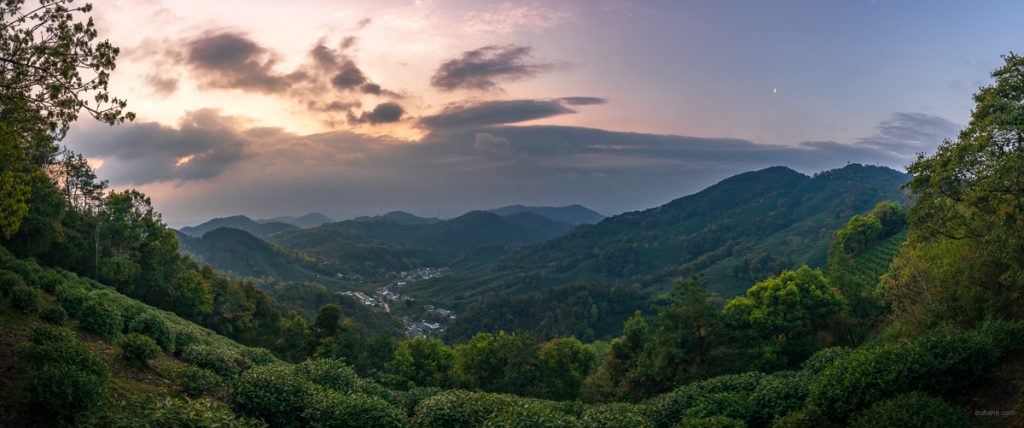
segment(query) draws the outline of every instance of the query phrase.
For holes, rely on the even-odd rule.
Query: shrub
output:
[[[121,307],[122,316],[125,327],[130,331],[131,325],[143,315],[149,313],[156,315],[155,312],[145,305],[135,301],[131,301]],[[140,333],[145,333],[140,331]]]
[[[34,413],[53,416],[64,422],[70,422],[76,415],[93,409],[102,403],[106,395],[105,381],[108,374],[106,365],[99,356],[75,340],[73,332],[64,328],[42,325],[35,327],[30,335],[30,345],[21,357],[27,364],[27,379],[23,385],[26,406]]]
[[[240,375],[233,384],[230,402],[242,414],[262,419],[276,427],[297,427],[307,425],[304,419],[298,416],[304,412],[307,399],[307,391],[310,387],[309,382],[294,375],[290,367],[282,364],[273,364],[253,368]]]
[[[406,407],[407,414],[412,415],[415,409],[422,401],[446,391],[442,388],[434,387],[416,387],[403,392],[402,394]]]
[[[85,330],[109,338],[116,337],[122,331],[122,322],[121,313],[116,305],[104,299],[97,297],[89,299],[83,306],[79,317],[80,327]]]
[[[775,419],[797,409],[803,407],[807,397],[810,378],[805,372],[776,372],[764,379],[752,393],[751,398],[755,411],[751,420],[751,425],[758,426],[767,426]]]
[[[648,415],[657,427],[669,427],[681,420],[688,410],[699,405],[704,409],[693,412],[707,412],[713,410],[707,406],[715,406],[714,402],[724,399],[738,400],[736,405],[729,404],[729,415],[752,412],[750,401],[750,396],[765,378],[764,374],[756,372],[720,376],[682,386],[671,392],[649,399],[645,403],[649,411]],[[704,398],[716,394],[730,394],[731,397],[716,397]],[[723,414],[717,411],[713,414]]]
[[[150,337],[166,352],[174,352],[175,340],[174,334],[168,322],[165,321],[162,316],[151,310],[137,315],[128,325],[128,331],[131,332],[143,334]]]
[[[621,403],[606,404],[590,406],[583,411],[580,418],[583,426],[597,428],[653,428],[654,424],[644,413],[641,408],[633,404]]]
[[[57,286],[55,293],[58,301],[72,317],[79,318],[83,306],[88,300],[88,293],[79,283],[67,282]]]
[[[919,389],[935,392],[940,392],[970,385],[977,380],[995,364],[999,357],[1000,351],[987,336],[974,332],[962,332],[950,329],[941,329],[921,336],[912,342],[912,346],[917,347],[932,357],[935,364],[933,375],[927,377],[927,383],[918,386]]]
[[[175,371],[175,377],[181,385],[183,391],[186,395],[193,396],[199,396],[207,392],[220,388],[223,384],[223,379],[211,370],[201,368],[189,365],[185,365]]]
[[[978,331],[981,334],[989,339],[1000,351],[1001,355],[1004,355],[1017,352],[1024,350],[1024,322],[1013,322],[998,320],[989,320],[984,323]]]
[[[296,376],[318,385],[343,393],[348,393],[355,392],[359,378],[352,368],[340,360],[326,359],[310,359],[294,366]]]
[[[678,425],[681,428],[746,428],[747,425],[741,420],[736,419],[723,416],[709,416],[711,417],[693,418],[688,418],[683,420],[682,423]]]
[[[4,267],[7,270],[13,272],[21,277],[27,285],[37,284],[36,274],[43,272],[42,270],[37,264],[24,260],[13,260]]]
[[[156,358],[161,355],[161,348],[152,338],[138,333],[128,333],[119,340],[118,343],[121,349],[123,358],[130,363],[138,367],[143,367],[147,366],[149,360]]]
[[[37,345],[43,345],[65,343],[74,342],[78,339],[75,332],[67,328],[43,324],[33,326],[28,337],[30,343]]]
[[[824,414],[821,410],[813,406],[809,406],[790,412],[784,416],[774,420],[771,425],[772,428],[826,428],[835,426]]]
[[[821,409],[828,418],[840,420],[860,409],[880,400],[901,393],[911,391],[934,375],[935,360],[928,353],[917,347],[890,344],[871,348],[858,349],[845,358],[841,358],[820,372],[811,383],[809,393],[809,403]]]
[[[79,370],[75,367],[66,365],[51,365],[32,370],[29,377],[23,385],[23,389],[27,407],[35,414],[52,415],[65,422],[69,422],[77,415],[84,412],[94,411],[104,401],[107,391],[105,387],[105,377],[88,372]]]
[[[54,293],[57,286],[66,282],[66,279],[59,273],[53,270],[45,270],[36,276],[36,284],[39,288],[48,293]]]
[[[208,369],[225,378],[232,378],[238,375],[246,365],[241,356],[234,352],[225,348],[212,346],[196,345],[191,345],[185,349],[181,356],[182,359],[198,367]]]
[[[37,312],[40,305],[41,297],[37,289],[23,285],[19,285],[12,288],[10,292],[10,295],[12,306],[22,312],[31,314]]]
[[[327,388],[316,386],[312,386],[309,392],[306,408],[302,415],[310,427],[337,428],[352,428],[375,427],[384,428],[409,426],[404,412],[400,409],[387,403],[382,398],[359,394],[345,395]]]
[[[5,270],[0,270],[0,295],[8,295],[13,288],[17,286],[24,286],[25,283],[22,277],[16,273]]]
[[[504,407],[487,419],[483,426],[491,428],[520,427],[525,428],[530,427],[573,428],[582,427],[580,421],[573,417],[557,410],[551,404],[536,400],[511,398],[515,405]]]
[[[831,347],[820,350],[807,359],[801,366],[802,370],[812,375],[817,374],[837,360],[849,355],[852,351],[850,348],[842,347]]]
[[[232,428],[253,428],[262,427],[266,425],[258,421],[246,418],[237,418],[227,405],[208,399],[181,399],[169,397],[147,397],[130,404],[131,409],[128,415],[118,415],[117,422],[126,427],[146,426],[151,427],[209,427]]]
[[[896,427],[946,428],[958,428],[971,426],[968,416],[960,409],[942,400],[920,392],[912,392],[894,397],[877,403],[866,410],[855,415],[851,420],[850,426],[857,428]]]
[[[754,414],[756,410],[751,399],[751,393],[742,391],[733,392],[708,393],[696,395],[693,404],[683,414],[683,419],[702,419],[717,416],[721,416],[742,421],[753,419]]]
[[[405,408],[407,405],[404,399],[404,393],[393,391],[383,386],[372,380],[363,378],[358,378],[355,385],[355,391],[367,395],[378,397],[393,405]]]
[[[40,311],[40,317],[47,322],[56,325],[62,325],[68,319],[68,314],[60,304],[52,304],[47,306]]]
[[[280,362],[270,351],[264,348],[244,347],[237,352],[253,366],[260,366]]]
[[[174,336],[175,346],[175,354],[178,355],[182,354],[185,349],[193,345],[202,345],[203,343],[201,332],[196,328],[190,325],[172,326],[172,331]]]
[[[482,426],[492,415],[505,408],[512,407],[514,402],[510,397],[505,395],[454,390],[449,390],[422,401],[416,408],[412,426],[423,428],[466,428]]]

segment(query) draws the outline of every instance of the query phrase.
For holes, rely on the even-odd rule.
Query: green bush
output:
[[[22,360],[27,363],[26,378],[23,388],[25,403],[31,412],[44,415],[51,415],[64,422],[70,422],[76,415],[93,410],[105,400],[106,394],[105,381],[108,375],[107,367],[101,358],[76,340],[72,331],[63,328],[41,325],[33,329],[30,335],[30,344],[22,355]]]
[[[744,421],[753,419],[756,410],[750,392],[739,391],[735,392],[706,393],[695,396],[693,404],[683,414],[683,419],[701,419],[718,416]]]
[[[363,394],[378,397],[393,405],[403,408],[407,406],[402,392],[394,391],[387,388],[372,380],[364,378],[358,378],[355,387],[355,391]]]
[[[963,428],[971,426],[968,416],[959,408],[939,399],[920,392],[912,392],[894,397],[877,403],[866,410],[855,415],[851,420],[850,426],[856,428],[906,427],[915,428]]]
[[[998,320],[991,320],[985,322],[979,330],[979,333],[988,338],[1000,351],[1000,355],[1005,355],[1019,352],[1024,350],[1024,322],[1014,322]]]
[[[597,428],[654,428],[653,422],[644,414],[643,409],[636,405],[625,403],[610,403],[605,404],[589,406],[583,411],[580,418],[583,426]]]
[[[927,383],[919,385],[917,389],[939,393],[967,386],[975,382],[998,361],[1000,351],[989,338],[976,332],[962,332],[950,329],[941,329],[918,337],[912,342],[912,346],[917,347],[932,357],[936,365],[933,369],[933,374],[926,379]]]
[[[483,426],[489,428],[519,428],[538,427],[561,428],[583,428],[581,422],[575,418],[565,413],[559,411],[550,403],[534,400],[510,398],[514,401],[514,406],[507,406],[501,409],[486,420]]]
[[[32,326],[28,337],[29,343],[36,345],[42,345],[66,343],[77,341],[77,335],[73,330],[66,328],[57,326],[42,324]]]
[[[873,403],[900,393],[912,391],[935,375],[936,362],[932,356],[920,348],[906,345],[890,344],[871,348],[857,349],[847,357],[839,359],[819,373],[810,384],[808,402],[822,410],[827,417],[837,420],[841,420],[853,413]]]
[[[415,409],[422,401],[439,394],[445,391],[445,389],[436,387],[416,387],[403,392],[403,398],[406,405],[406,410],[407,414],[412,415]]]
[[[766,377],[758,386],[751,395],[751,400],[756,410],[749,424],[756,426],[768,426],[775,419],[803,407],[807,397],[810,378],[805,372],[776,372]]]
[[[81,313],[81,309],[89,299],[88,291],[79,284],[74,282],[67,282],[57,286],[55,293],[58,301],[65,309],[69,315],[75,318],[79,318]]]
[[[792,411],[785,415],[774,420],[771,425],[772,428],[827,428],[837,426],[828,419],[820,409],[812,406],[808,406],[797,410]]]
[[[125,414],[119,414],[114,418],[115,428],[154,427],[207,427],[230,428],[255,428],[266,427],[262,422],[247,418],[237,418],[227,405],[208,399],[181,399],[169,397],[146,397],[129,402]]]
[[[708,416],[710,417],[694,418],[688,418],[683,420],[678,426],[680,428],[746,428],[747,426],[742,420],[721,416]]]
[[[181,384],[182,390],[185,394],[194,397],[218,389],[224,385],[223,379],[213,371],[189,365],[184,365],[175,371],[174,377]]]
[[[262,419],[274,427],[299,427],[308,425],[301,416],[306,407],[307,393],[311,386],[309,382],[295,375],[291,368],[283,364],[273,364],[254,368],[245,372],[234,381],[230,401],[231,405],[242,414]]]
[[[40,312],[40,318],[49,323],[56,325],[63,325],[69,316],[62,306],[58,304],[51,304],[43,308]]]
[[[13,307],[24,313],[33,314],[37,312],[40,305],[41,298],[40,293],[37,289],[23,285],[19,285],[11,288],[10,295],[11,303]]]
[[[153,339],[165,352],[173,352],[175,347],[175,339],[174,334],[168,322],[159,314],[151,310],[149,310],[134,317],[134,319],[128,323],[127,331],[130,332],[143,334]]]
[[[22,277],[16,273],[5,270],[0,270],[0,295],[9,295],[12,289],[17,286],[24,286],[25,283]]]
[[[749,399],[751,395],[765,378],[764,374],[756,372],[720,376],[682,386],[671,392],[652,398],[644,402],[648,410],[648,415],[657,427],[670,427],[680,421],[690,409],[699,406],[699,409],[689,414],[693,416],[709,412],[716,414],[725,414],[713,410],[710,406],[721,400],[737,400],[736,403],[728,404],[728,408],[722,410],[727,412],[726,416],[745,414],[744,419],[752,416],[753,409]],[[710,397],[717,394],[728,394],[729,396],[720,396]]]
[[[346,395],[324,387],[312,386],[309,391],[305,411],[301,414],[310,427],[325,428],[361,428],[366,427],[389,428],[407,427],[408,423],[405,413],[400,409],[391,405],[380,398],[361,394]]]
[[[276,363],[280,362],[270,351],[264,348],[244,347],[237,352],[253,366],[259,366]]]
[[[82,307],[79,317],[80,327],[86,331],[101,335],[108,338],[116,337],[122,330],[122,321],[121,312],[115,304],[99,297],[92,297]]]
[[[122,357],[130,363],[138,367],[144,367],[148,365],[148,361],[157,358],[161,353],[161,348],[152,338],[138,333],[128,333],[121,338],[118,342],[122,352]]]
[[[66,282],[66,279],[59,273],[53,270],[45,270],[36,276],[36,284],[39,288],[48,293],[54,293],[57,286]]]
[[[820,350],[807,359],[801,366],[802,370],[812,375],[817,374],[837,360],[849,355],[853,350],[846,347],[831,347]]]
[[[357,384],[360,379],[353,369],[341,360],[325,359],[310,359],[294,366],[295,375],[312,383],[343,393],[351,393],[357,391]]]
[[[198,367],[208,369],[225,378],[233,378],[239,374],[242,370],[248,366],[242,357],[233,351],[221,347],[200,345],[191,345],[185,349],[181,356],[182,359]]]
[[[172,326],[172,331],[174,336],[175,348],[175,355],[181,355],[185,349],[193,345],[200,345],[204,344],[201,332],[195,327],[190,325]]]
[[[424,400],[416,408],[412,426],[422,428],[473,428],[481,426],[494,415],[503,409],[514,406],[514,401],[506,395],[464,391],[460,390],[449,390]]]
[[[33,285],[37,283],[37,274],[41,273],[42,269],[35,263],[24,260],[13,260],[4,267],[7,270],[13,272],[21,277],[27,285]]]
[[[123,322],[127,329],[126,332],[131,331],[130,326],[143,315],[149,313],[155,313],[153,309],[143,304],[136,301],[130,301],[126,304],[122,305],[121,309]]]

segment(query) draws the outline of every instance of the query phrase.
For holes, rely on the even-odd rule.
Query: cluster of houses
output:
[[[376,288],[373,295],[358,291],[344,291],[337,294],[356,299],[365,306],[376,307],[382,307],[390,313],[390,303],[415,300],[411,297],[400,293],[401,289],[409,283],[440,277],[447,273],[448,268],[435,268],[427,267],[408,271],[397,272],[388,274],[390,281],[387,285]],[[445,308],[438,308],[431,305],[424,305],[423,319],[414,320],[406,316],[402,318],[405,328],[406,335],[410,337],[423,337],[434,336],[444,331],[445,325],[456,318],[455,313]]]

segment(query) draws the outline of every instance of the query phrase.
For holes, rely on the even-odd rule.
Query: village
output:
[[[439,268],[425,267],[408,271],[392,272],[387,275],[388,281],[387,285],[376,288],[372,295],[359,291],[350,291],[338,292],[337,294],[350,297],[369,307],[383,307],[387,313],[391,313],[392,305],[399,302],[410,302],[416,300],[408,295],[401,294],[401,289],[410,283],[439,277],[445,275],[449,269],[445,267]],[[443,332],[447,323],[455,319],[457,314],[445,308],[437,308],[432,305],[424,305],[423,319],[415,320],[407,316],[401,317],[407,337],[424,337],[435,336]]]

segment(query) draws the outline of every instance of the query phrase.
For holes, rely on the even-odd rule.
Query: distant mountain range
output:
[[[270,219],[260,219],[255,222],[264,224],[269,223],[284,223],[293,225],[302,228],[311,228],[327,223],[336,221],[320,213],[313,212],[300,217],[286,216],[275,217]]]
[[[530,246],[480,253],[452,265],[453,274],[441,279],[421,282],[407,288],[407,292],[417,298],[444,302],[455,307],[498,292],[508,295],[520,295],[574,283],[639,284],[652,291],[666,291],[674,279],[687,273],[691,266],[701,273],[708,288],[725,296],[740,294],[756,281],[802,263],[818,266],[825,264],[827,248],[833,233],[854,215],[865,213],[882,200],[902,201],[905,196],[900,186],[910,179],[907,175],[888,168],[853,164],[844,168],[808,176],[784,167],[776,167],[740,174],[722,181],[698,193],[677,199],[659,207],[610,217],[595,225],[581,225],[568,234]]]
[[[402,211],[392,211],[383,215],[371,216],[363,216],[352,219],[355,221],[388,221],[396,223],[400,225],[417,225],[437,223],[443,221],[442,219],[431,217],[429,218],[421,217]]]
[[[242,230],[256,236],[264,237],[285,231],[301,229],[298,226],[277,221],[260,223],[255,221],[244,215],[239,215],[230,217],[213,219],[196,226],[179,228],[181,233],[194,237],[200,237],[213,230],[224,227]]]
[[[523,213],[530,213],[539,215],[555,221],[573,226],[577,226],[581,224],[596,224],[606,217],[579,204],[560,207],[537,207],[518,205],[514,205],[488,210],[500,216],[506,216]]]

